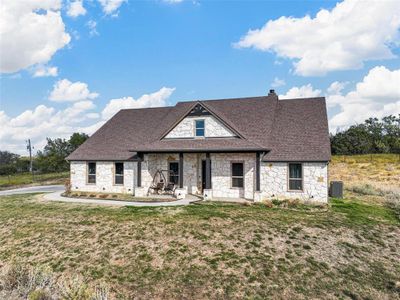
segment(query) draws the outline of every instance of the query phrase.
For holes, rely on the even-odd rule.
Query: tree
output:
[[[70,146],[69,142],[64,139],[59,138],[53,139],[47,138],[47,143],[43,150],[44,151],[38,151],[37,156],[36,162],[36,166],[43,172],[58,172],[68,170],[68,164],[64,159],[69,155],[70,151]]]
[[[69,143],[71,147],[71,153],[74,151],[90,137],[87,134],[83,133],[73,133],[70,138],[69,141]]]
[[[373,144],[367,131],[364,125],[354,125],[344,132],[339,132],[335,135],[331,135],[331,149],[333,154],[345,155],[354,154],[363,154],[370,153],[372,148]]]
[[[0,175],[4,175],[8,176],[8,180],[10,184],[10,177],[11,175],[16,173],[17,171],[16,166],[13,164],[4,164],[0,165]]]
[[[12,153],[8,151],[0,151],[0,165],[4,165],[13,164],[17,162],[20,157],[20,155]]]
[[[385,135],[384,138],[385,144],[387,144],[389,148],[389,152],[396,153],[400,153],[400,146],[399,148],[400,142],[400,114],[398,117],[391,115],[387,116],[382,119],[383,125],[383,130]]]
[[[10,177],[11,175],[16,173],[17,171],[17,164],[21,157],[17,154],[12,153],[8,151],[0,151],[0,175],[4,175],[8,176],[9,183],[10,181]]]
[[[65,171],[69,169],[69,165],[65,158],[71,153],[79,147],[83,142],[87,140],[88,135],[83,133],[73,133],[69,139],[69,140],[58,138],[54,139],[47,138],[47,143],[43,150],[44,151],[38,151],[37,155],[36,164],[37,168],[44,172],[56,172]]]
[[[347,130],[330,135],[332,153],[341,155],[350,154],[384,153],[400,153],[400,114],[398,117],[391,115],[384,117],[380,120],[377,118],[369,118],[362,124],[350,126]]]

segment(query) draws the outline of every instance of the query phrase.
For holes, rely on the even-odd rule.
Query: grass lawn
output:
[[[363,202],[355,198],[348,200],[331,199],[331,207],[326,210],[312,210],[300,207],[296,210],[269,208],[261,204],[247,206],[241,205],[208,203],[183,207],[141,208],[126,207],[120,208],[44,202],[38,194],[0,197],[0,267],[13,263],[38,266],[49,266],[56,274],[70,277],[80,273],[89,283],[105,282],[110,288],[110,292],[116,299],[169,299],[173,298],[184,299],[266,299],[333,299],[400,299],[400,221],[389,207]]]
[[[45,184],[64,184],[65,180],[69,178],[69,172],[58,172],[60,173],[55,173],[35,174],[33,179],[31,173],[21,173],[9,176],[11,177],[5,176],[0,176],[0,189],[7,189],[27,185],[38,184],[36,185]]]

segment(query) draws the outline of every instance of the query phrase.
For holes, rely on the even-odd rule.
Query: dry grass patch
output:
[[[337,156],[333,156],[329,168],[329,180],[339,180],[343,181],[347,184],[353,185],[355,184],[366,183],[390,187],[399,187],[400,177],[400,156],[393,154],[376,154],[372,155]]]
[[[391,208],[364,203],[357,200],[351,201],[333,200],[330,209],[323,211],[292,210],[256,205],[247,206],[230,204],[210,203],[180,207],[138,208],[134,207],[116,208],[41,202],[28,195],[0,198],[0,264],[8,264],[17,258],[21,264],[50,268],[51,272],[60,276],[81,276],[89,286],[105,282],[110,288],[110,296],[120,299],[171,299],[270,298],[274,299],[345,298],[350,294],[360,298],[393,298],[400,297],[395,285],[400,281],[400,225]]]

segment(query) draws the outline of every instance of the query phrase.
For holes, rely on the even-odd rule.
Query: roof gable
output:
[[[199,117],[208,119],[209,123],[213,123],[215,127],[219,129],[220,137],[233,137],[244,138],[242,134],[231,124],[225,119],[222,118],[204,103],[198,101],[193,103],[185,113],[181,115],[179,119],[170,127],[163,133],[160,139],[171,138],[194,138],[194,129],[190,127],[188,120],[191,120],[188,118],[195,118]],[[176,132],[184,126],[187,127],[183,135]],[[210,137],[219,137],[217,136],[207,136]],[[190,123],[192,127],[195,124]],[[192,134],[188,134],[190,130]]]

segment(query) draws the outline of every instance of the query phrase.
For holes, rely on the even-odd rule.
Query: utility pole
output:
[[[30,163],[29,171],[31,172],[32,176],[32,182],[34,179],[33,165],[32,156],[32,151],[33,147],[32,147],[30,139],[29,139],[25,142],[27,142],[27,150],[29,151]]]

